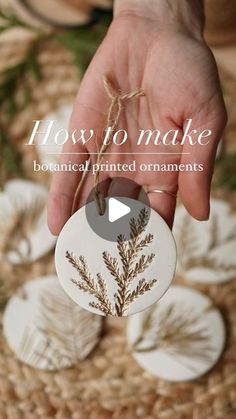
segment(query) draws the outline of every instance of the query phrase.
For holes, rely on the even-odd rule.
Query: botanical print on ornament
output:
[[[211,211],[209,220],[204,222],[193,219],[182,206],[177,209],[173,232],[177,244],[178,254],[177,273],[184,276],[187,279],[198,282],[221,283],[234,278],[236,274],[236,261],[235,257],[236,245],[236,214],[232,212],[228,203],[220,200],[211,199]]]
[[[179,286],[172,286],[160,301],[147,310],[143,312],[131,317],[128,322],[128,340],[134,357],[140,365],[153,375],[166,380],[175,381],[183,381],[196,379],[211,369],[218,360],[223,350],[225,343],[225,328],[223,319],[221,314],[208,297],[190,288]]]
[[[99,341],[102,329],[102,318],[85,310],[73,302],[66,294],[62,288],[56,276],[43,277],[29,282],[16,293],[9,301],[4,314],[4,334],[10,346],[20,360],[36,368],[46,370],[58,370],[75,365],[87,357]],[[15,332],[17,327],[17,335]]]
[[[128,241],[124,235],[118,235],[117,240],[117,248],[119,255],[119,259],[111,255],[108,251],[104,251],[102,255],[102,259],[108,273],[112,278],[105,279],[101,273],[97,273],[95,278],[91,272],[87,261],[85,257],[81,255],[78,257],[72,252],[66,251],[66,258],[79,274],[79,279],[73,277],[71,280],[76,287],[80,290],[91,295],[91,300],[88,305],[105,315],[116,316],[121,316],[125,315],[130,305],[146,293],[150,292],[157,282],[156,278],[149,280],[140,277],[152,263],[156,256],[153,252],[147,255],[142,254],[143,249],[148,247],[154,241],[154,236],[150,233],[143,236],[144,231],[148,221],[148,211],[144,207],[140,212],[138,217],[130,219],[130,238]],[[107,282],[113,280],[116,284],[116,290],[111,301],[108,295]]]

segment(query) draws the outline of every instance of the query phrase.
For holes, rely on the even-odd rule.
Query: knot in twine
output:
[[[145,95],[144,89],[137,89],[125,92],[123,92],[120,90],[116,91],[111,84],[106,75],[103,80],[104,88],[106,92],[108,97],[111,101],[108,112],[107,118],[106,129],[110,128],[110,137],[118,125],[124,103],[132,99],[140,97]],[[104,195],[99,189],[100,170],[98,170],[95,175],[94,184],[94,197],[97,204],[98,211],[99,215],[104,215],[106,208],[106,203]],[[100,150],[98,155],[97,162],[98,167],[101,165],[104,155],[110,144],[108,137],[106,144],[103,144]]]

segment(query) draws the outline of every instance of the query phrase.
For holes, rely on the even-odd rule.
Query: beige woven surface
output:
[[[105,322],[104,335],[99,345],[87,360],[76,367],[55,373],[41,372],[26,366],[17,360],[1,335],[0,340],[0,419],[35,419],[39,418],[48,419],[54,418],[71,419],[134,419],[138,418],[151,419],[236,419],[236,280],[227,284],[216,286],[193,286],[210,295],[216,305],[221,309],[227,325],[228,335],[225,352],[213,371],[193,383],[171,384],[152,377],[140,368],[132,358],[126,340],[126,319],[110,319]],[[35,86],[33,103],[18,116],[10,130],[13,140],[19,144],[23,144],[32,124],[32,120],[43,117],[60,103],[72,100],[77,90],[78,80],[69,54],[64,50],[50,43],[44,45],[40,54],[45,80],[39,86]],[[3,285],[3,294],[11,295],[18,286],[31,279],[54,272],[53,252],[32,265],[12,268],[6,261],[0,265],[0,280]],[[33,177],[31,172],[32,152],[27,152],[24,159],[26,172]],[[42,177],[38,180],[45,181],[49,180]],[[13,56],[8,48],[8,56]],[[8,44],[9,49],[16,46]]]
[[[165,419],[184,418],[189,419],[236,418],[236,282],[234,281],[226,285],[193,287],[210,295],[215,303],[221,310],[227,323],[228,337],[226,349],[223,356],[218,364],[211,373],[193,383],[171,384],[154,378],[141,369],[132,358],[126,342],[126,319],[110,319],[106,321],[103,337],[99,345],[89,358],[75,368],[53,373],[37,371],[24,365],[16,359],[2,336],[0,342],[1,351],[0,360],[0,417],[13,419],[24,418],[48,418],[99,419],[112,418],[121,419],[143,418],[147,419],[156,418]],[[11,268],[4,266],[6,272],[3,276],[9,284],[11,293],[18,285],[41,274],[53,273],[53,254],[39,262],[27,268],[19,268],[13,273]]]

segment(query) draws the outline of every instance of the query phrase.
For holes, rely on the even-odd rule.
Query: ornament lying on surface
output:
[[[211,199],[211,212],[209,220],[204,222],[193,219],[187,212],[183,206],[177,207],[173,232],[175,238],[178,250],[177,273],[187,279],[193,281],[205,283],[223,283],[236,277],[236,263],[235,259],[236,239],[236,214],[232,212],[228,203],[221,200]]]
[[[218,360],[223,350],[225,342],[225,327],[221,314],[212,304],[211,300],[207,297],[200,293],[185,287],[177,286],[173,286],[168,291],[162,300],[144,312],[131,317],[128,323],[128,340],[132,350],[134,357],[139,364],[153,375],[166,380],[173,381],[183,381],[195,379],[209,371]]]
[[[10,299],[5,310],[3,322],[5,336],[9,345],[19,359],[23,362],[33,367],[44,370],[58,370],[75,365],[87,357],[98,343],[102,328],[102,318],[93,314],[87,312],[74,303],[63,291],[56,276],[51,276],[39,278],[29,282],[22,287],[15,296]]]
[[[119,229],[114,225],[115,242],[104,239],[95,233],[90,226],[86,217],[86,206],[77,211],[65,225],[58,239],[56,249],[56,268],[61,285],[72,299],[83,307],[97,314],[115,316],[126,316],[144,310],[158,300],[167,290],[173,278],[176,260],[176,250],[174,241],[171,231],[163,219],[153,210],[151,210],[149,221],[147,216],[150,210],[146,205],[138,201],[126,198],[126,202],[129,202],[132,212],[126,215],[127,222],[120,222]],[[107,217],[106,213],[102,216],[98,214],[95,201],[86,205],[91,207],[91,211],[97,214],[97,223],[101,222],[102,217]]]
[[[4,190],[0,195],[0,230],[1,234],[0,243],[0,258],[6,258],[13,264],[18,264],[35,261],[52,249],[55,245],[56,239],[50,232],[47,225],[46,203],[47,203],[48,192],[43,186],[33,182],[22,180],[11,180],[6,183]]]

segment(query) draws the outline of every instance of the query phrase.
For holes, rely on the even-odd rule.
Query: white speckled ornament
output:
[[[180,286],[172,286],[160,301],[144,312],[131,317],[128,322],[128,340],[134,357],[139,364],[151,374],[159,378],[170,381],[176,382],[192,380],[197,378],[204,374],[212,368],[218,360],[223,350],[225,343],[225,327],[221,314],[217,308],[212,305],[212,301],[209,298],[198,292],[188,288]]]
[[[61,287],[56,276],[51,276],[47,277],[42,277],[27,283],[9,300],[5,311],[3,320],[4,334],[9,345],[19,359],[23,362],[35,368],[49,371],[58,370],[75,365],[87,357],[97,344],[100,339],[102,327],[102,318],[88,312],[77,305],[67,296]]]
[[[179,206],[176,211],[175,221],[173,229],[173,233],[176,241],[178,251],[177,270],[178,274],[191,281],[206,283],[223,283],[236,277],[236,262],[235,258],[236,250],[236,213],[232,212],[229,204],[223,200],[211,199],[211,211],[209,221],[198,221],[192,218],[187,212],[183,206]]]

